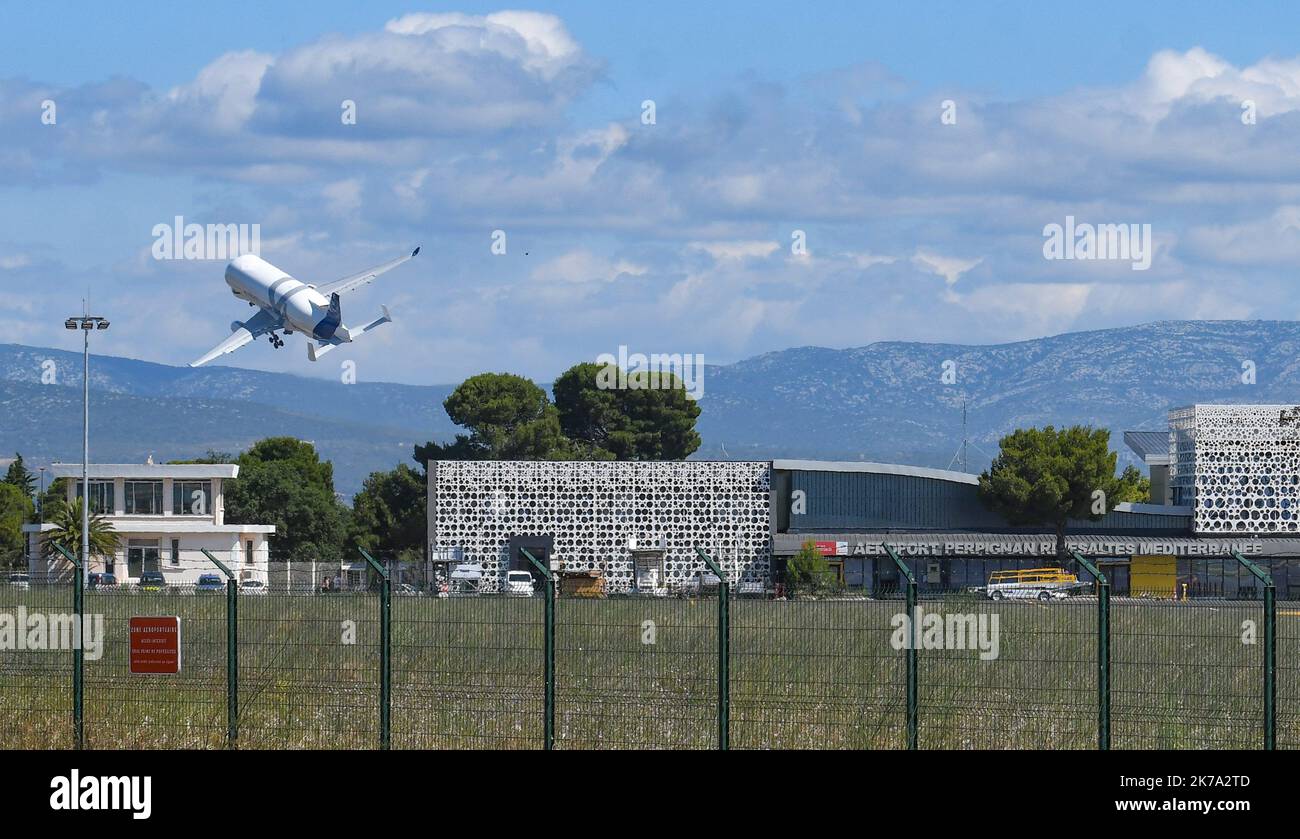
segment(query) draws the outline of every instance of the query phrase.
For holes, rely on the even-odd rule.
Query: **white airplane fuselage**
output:
[[[305,284],[254,254],[244,254],[231,261],[226,268],[225,281],[236,296],[252,304],[274,310],[284,319],[286,332],[296,331],[323,341],[334,338],[341,324],[337,308],[331,313],[331,301],[313,287]],[[243,325],[237,322],[232,325],[232,331]],[[345,330],[338,337],[347,339]]]

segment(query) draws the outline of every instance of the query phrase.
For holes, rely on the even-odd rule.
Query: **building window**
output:
[[[125,509],[125,515],[163,515],[163,482],[159,480],[129,481],[124,483]]]
[[[171,564],[175,566],[180,566],[180,543],[179,539],[171,539]]]
[[[175,480],[173,484],[173,514],[178,515],[184,515],[207,516],[211,515],[211,500],[212,496],[211,481],[185,481]]]
[[[94,514],[113,515],[115,511],[115,499],[114,482],[110,480],[91,480],[90,485],[90,512]],[[79,480],[76,485],[76,494],[79,499],[82,495],[82,485]]]
[[[248,539],[245,543],[245,552],[246,564],[251,565],[254,563],[254,542]]]
[[[135,579],[139,578],[144,571],[160,571],[159,564],[159,545],[158,540],[142,539],[129,539],[127,548],[128,570],[128,576]]]

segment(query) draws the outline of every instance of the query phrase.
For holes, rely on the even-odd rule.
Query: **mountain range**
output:
[[[846,349],[796,347],[706,369],[698,428],[704,441],[694,458],[729,459],[802,458],[879,461],[980,471],[995,454],[999,437],[1019,426],[1083,423],[1108,428],[1124,462],[1132,462],[1119,437],[1123,430],[1165,428],[1169,408],[1195,402],[1300,402],[1300,323],[1285,321],[1169,321],[992,345],[884,342]],[[335,464],[336,488],[347,496],[356,492],[367,474],[410,461],[413,446],[431,439],[448,440],[456,431],[441,405],[455,385],[410,385],[338,381],[220,366],[191,369],[124,358],[91,355],[92,459],[103,463],[190,458],[211,450],[236,453],[262,437],[284,434],[311,441]],[[0,344],[0,453],[21,452],[30,465],[80,459],[82,357],[73,351]]]

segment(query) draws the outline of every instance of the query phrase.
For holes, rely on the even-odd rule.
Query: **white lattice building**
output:
[[[1173,505],[1193,505],[1193,530],[1199,533],[1226,533],[1279,534],[1300,532],[1300,405],[1196,405],[1170,411],[1170,488]]]
[[[552,566],[566,572],[600,569],[605,575],[607,591],[627,591],[633,584],[633,549],[650,545],[663,548],[664,579],[670,590],[704,568],[694,549],[698,545],[719,561],[730,580],[770,582],[770,463],[764,462],[437,461],[428,463],[429,493],[428,511],[430,555],[483,566],[485,590],[496,590],[512,563],[512,545],[528,539],[544,540]]]

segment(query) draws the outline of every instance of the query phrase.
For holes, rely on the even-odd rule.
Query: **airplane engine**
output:
[[[244,326],[243,322],[237,321],[233,321],[230,325],[230,329],[232,333],[236,332]]]

